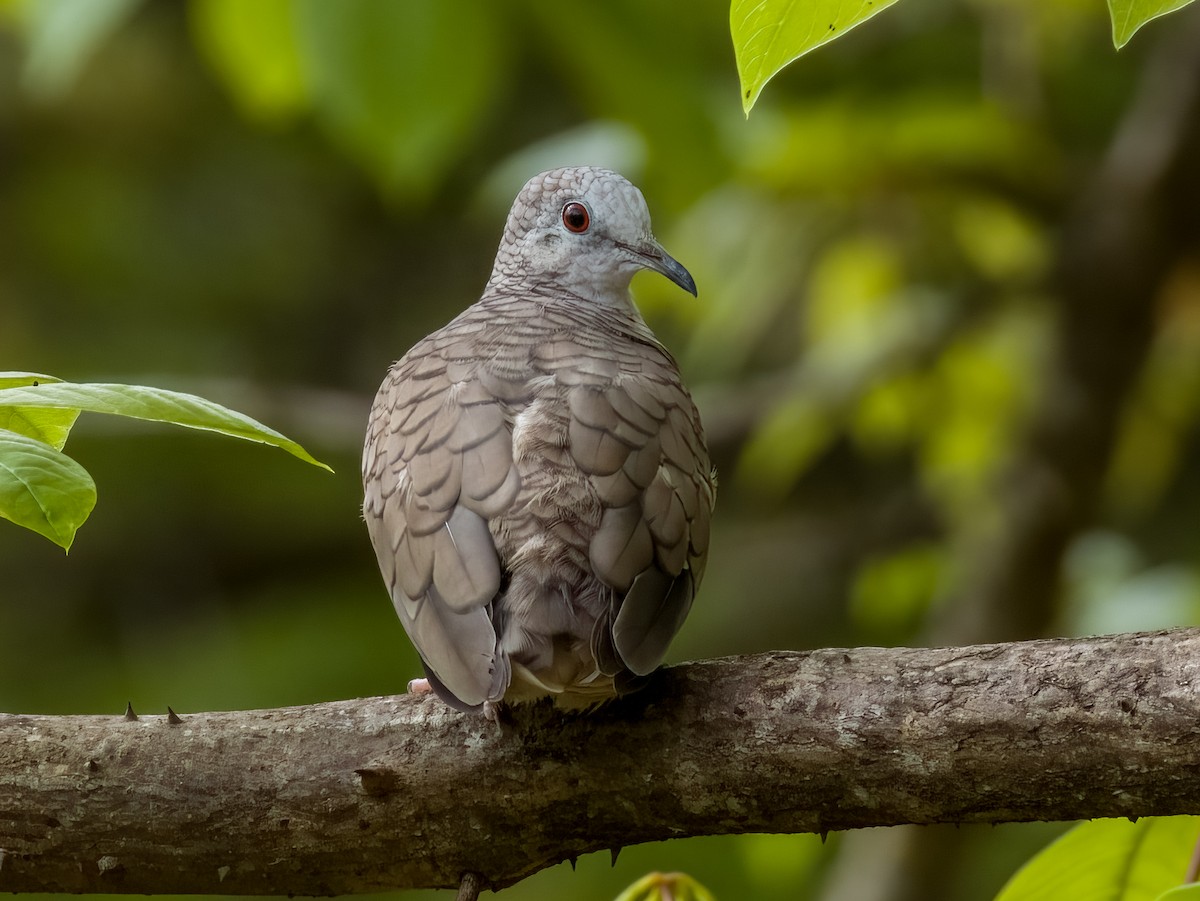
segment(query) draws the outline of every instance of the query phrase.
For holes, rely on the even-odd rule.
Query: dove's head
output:
[[[588,167],[574,167],[547,171],[529,180],[519,194],[511,210],[489,285],[496,286],[506,284],[557,287],[586,299],[607,302],[627,302],[629,281],[639,269],[655,270],[694,295],[697,287],[688,271],[662,248],[651,232],[649,211],[640,190],[619,174],[610,170]]]

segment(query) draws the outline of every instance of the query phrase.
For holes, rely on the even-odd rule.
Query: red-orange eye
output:
[[[562,208],[562,220],[565,227],[572,233],[580,234],[586,231],[590,224],[590,216],[586,207],[581,202],[569,202]]]

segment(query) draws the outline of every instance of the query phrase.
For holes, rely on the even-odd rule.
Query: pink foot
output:
[[[408,684],[407,689],[409,694],[420,695],[428,694],[432,692],[432,687],[428,679],[421,678],[412,680]]]

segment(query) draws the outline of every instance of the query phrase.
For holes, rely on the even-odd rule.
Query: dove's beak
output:
[[[642,246],[620,245],[638,257],[644,266],[663,275],[671,281],[694,296],[698,296],[694,279],[685,267],[672,257],[656,242],[652,240]]]

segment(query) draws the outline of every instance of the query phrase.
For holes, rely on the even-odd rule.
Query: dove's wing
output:
[[[460,319],[421,342],[390,370],[373,406],[363,460],[365,495],[364,514],[378,560],[398,614],[432,676],[464,706],[472,708],[501,695],[508,682],[505,662],[497,659],[497,636],[488,610],[501,587],[501,567],[487,521],[508,509],[521,485],[512,457],[511,427],[500,403],[477,376],[479,364],[465,359],[464,343],[475,328],[468,316]]]
[[[588,476],[604,511],[590,542],[588,556],[594,575],[613,590],[614,606],[592,638],[594,656],[600,661],[611,660],[609,639],[623,665],[636,675],[646,675],[660,665],[670,642],[684,621],[702,576],[707,553],[715,486],[698,412],[680,380],[676,363],[647,331],[597,347],[580,337],[562,338],[538,347],[537,359],[564,388],[568,412],[567,445],[572,461]]]

